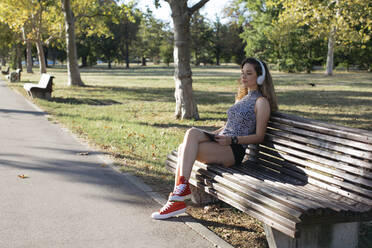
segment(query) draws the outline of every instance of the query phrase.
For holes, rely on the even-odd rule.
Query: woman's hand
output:
[[[229,136],[221,135],[217,135],[216,134],[215,139],[218,144],[226,146],[231,144],[231,137]]]

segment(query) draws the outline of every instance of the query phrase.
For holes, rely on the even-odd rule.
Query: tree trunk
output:
[[[130,67],[129,54],[129,43],[126,38],[125,47],[125,51],[126,49],[125,54],[126,68],[128,69]]]
[[[82,63],[81,67],[87,67],[88,66],[87,61],[87,56],[85,55],[81,57],[82,59]]]
[[[189,47],[190,41],[190,32],[189,28],[190,22],[190,18],[192,13],[187,6],[187,0],[168,0],[172,11],[172,16],[174,27],[174,59],[175,71],[174,75],[175,85],[175,95],[176,103],[175,116],[179,119],[199,119],[198,109],[193,96],[192,81],[192,74],[190,64],[190,51]]]
[[[21,49],[22,51],[21,44],[19,43],[17,43],[16,51],[17,57],[17,68],[22,70],[23,69],[22,66],[22,53]]]
[[[42,42],[39,40],[37,40],[36,43],[36,47],[37,47],[39,63],[40,73],[46,73],[46,66],[44,52],[42,45]]]
[[[327,62],[326,66],[326,70],[325,74],[328,76],[332,76],[333,74],[334,57],[334,53],[335,37],[335,29],[333,28],[330,33],[329,39],[328,42]]]
[[[146,66],[146,58],[144,57],[142,57],[141,61],[141,65],[144,66]]]
[[[84,84],[81,79],[80,73],[77,60],[77,54],[75,38],[75,31],[74,22],[75,22],[72,10],[71,11],[70,0],[61,0],[62,4],[62,8],[65,18],[66,33],[67,55],[68,82],[68,86],[83,86]]]
[[[46,47],[44,51],[45,60],[46,64],[46,68],[48,68],[49,67],[48,62],[48,53],[49,51],[47,47]]]
[[[26,42],[26,51],[27,61],[26,59],[27,63],[27,73],[33,73],[32,66],[32,44],[28,39]]]

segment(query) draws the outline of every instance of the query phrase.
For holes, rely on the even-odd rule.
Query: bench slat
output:
[[[315,163],[310,162],[310,161],[302,165],[306,166],[349,180],[355,183],[362,184],[372,188],[372,180],[367,179],[372,177],[372,173],[365,169],[372,165],[362,161],[358,164],[363,166],[363,168],[360,168],[349,165],[351,164],[343,163],[348,158],[337,157],[337,154],[333,154],[325,151],[319,151],[316,149],[303,145],[297,144],[293,142],[271,136],[267,136],[266,143],[263,144],[268,144],[267,141],[275,142],[274,144],[276,151],[265,148],[262,146],[259,148],[272,155],[276,155],[284,157],[276,152],[284,151],[287,154],[297,156],[301,158],[305,158],[308,160],[314,161]],[[342,162],[338,162],[327,158],[335,159],[340,158]],[[286,147],[283,148],[283,146],[288,146],[288,148]]]
[[[307,130],[301,129],[296,127],[285,125],[279,123],[275,123],[271,122],[267,125],[271,128],[275,129],[279,131],[285,131],[296,134],[321,140],[322,141],[335,143],[365,151],[371,152],[372,150],[372,145],[367,144],[362,142],[356,141],[329,135]]]
[[[322,213],[328,209],[338,212],[342,210],[349,210],[350,208],[348,205],[335,203],[329,199],[322,201],[323,198],[318,195],[314,195],[303,189],[298,188],[301,187],[306,187],[307,184],[303,186],[293,185],[277,181],[273,181],[272,177],[273,178],[279,177],[277,175],[275,176],[273,171],[268,171],[261,167],[255,166],[253,171],[248,170],[247,168],[239,169],[247,173],[253,173],[254,176],[265,178],[272,176],[271,179],[265,179],[265,183],[269,184],[269,187],[274,187],[278,189],[282,190],[283,195],[289,195],[298,199],[305,204],[317,209],[321,208]],[[313,213],[309,212],[308,214],[310,215]]]
[[[204,186],[204,190],[208,193],[236,208],[265,223],[273,228],[274,228],[289,236],[294,238],[298,236],[298,229],[294,230],[281,223],[276,222],[269,217],[271,216],[266,216],[259,212],[255,211],[252,209],[246,207],[230,198],[230,194],[228,191],[228,196],[225,195],[209,188],[209,187]]]
[[[354,191],[365,195],[372,198],[372,191],[353,184],[352,182],[369,186],[370,184],[370,180],[365,179],[351,175],[346,173],[342,173],[339,171],[333,170],[328,167],[318,165],[308,160],[311,160],[319,163],[323,163],[326,159],[320,158],[310,155],[306,153],[282,146],[283,145],[273,144],[276,149],[275,154],[276,156],[278,151],[281,157],[288,161],[292,162],[297,164],[297,168],[301,168],[303,172],[316,178],[326,181],[331,182],[344,188],[350,189]],[[258,155],[263,158],[272,160],[273,156],[264,156],[266,155],[261,153]],[[343,179],[348,179],[349,183],[341,180],[337,180],[332,176],[337,176]],[[323,172],[321,173],[311,170],[305,168],[308,167]],[[262,149],[268,154],[273,153],[271,150],[267,149],[266,150]]]
[[[322,188],[352,199],[372,206],[372,200],[352,192],[348,191],[343,188],[340,187],[343,186],[348,186],[338,180],[332,178],[312,171],[311,170],[303,169],[309,176],[307,179],[307,182],[315,185]],[[264,165],[266,166],[273,167],[272,169],[276,169],[280,170],[280,168],[268,163]]]
[[[206,176],[211,180],[213,180],[225,186],[245,195],[255,201],[265,204],[266,208],[274,207],[280,211],[281,211],[281,215],[288,216],[293,216],[293,217],[297,224],[299,222],[299,218],[302,214],[302,212],[296,210],[280,203],[280,202],[273,200],[268,196],[262,192],[250,189],[251,188],[245,185],[243,186],[239,184],[236,180],[233,175],[226,173],[222,176],[217,175],[208,171],[203,170],[199,173]]]
[[[372,144],[372,132],[365,130],[344,127],[336,125],[308,119],[281,113],[273,113],[270,119],[275,122],[283,123],[288,125],[302,128],[308,130],[314,131],[320,133],[328,134],[334,136],[362,142],[366,143],[366,147],[369,147],[369,150],[372,150],[372,146],[367,144]]]
[[[215,188],[219,192],[229,191],[234,193],[234,200],[241,203],[245,206],[253,209],[262,213],[287,225],[292,228],[295,228],[296,224],[300,222],[299,218],[279,210],[280,209],[274,209],[265,203],[257,201],[261,198],[254,198],[252,192],[248,192],[247,190],[241,188],[237,185],[227,180],[222,177],[209,172],[204,170],[200,173],[208,177],[207,182]],[[241,196],[239,193],[240,193],[246,196]]]
[[[363,151],[358,149],[353,148],[349,146],[346,146],[342,144],[334,143],[323,140],[315,139],[311,137],[306,137],[294,134],[292,132],[288,132],[284,129],[278,130],[268,128],[267,131],[268,134],[271,134],[276,136],[285,138],[305,144],[310,144],[323,149],[339,152],[358,157],[371,160],[372,158],[372,152]],[[279,128],[279,125],[275,125],[276,128]]]
[[[295,194],[301,196],[303,195],[312,202],[317,202],[321,207],[325,208],[329,208],[337,212],[342,211],[340,210],[349,211],[347,210],[359,211],[359,209],[353,206],[359,202],[352,200],[347,199],[349,198],[341,199],[337,200],[332,192],[328,191],[318,188],[312,187],[312,185],[308,183],[303,186],[293,185],[286,183],[277,182],[269,180],[266,180],[265,182],[272,185],[270,187],[282,188],[286,195],[289,189],[297,193]],[[268,171],[261,167],[256,164],[251,165],[255,170],[256,176],[267,177],[266,175],[276,173],[273,171]],[[237,169],[246,172],[244,173],[249,173],[247,168],[242,169]]]

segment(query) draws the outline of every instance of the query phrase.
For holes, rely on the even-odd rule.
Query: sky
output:
[[[154,0],[138,0],[134,1],[137,2],[140,9],[144,11],[149,7],[153,12],[155,17],[162,20],[166,22],[171,22],[171,14],[170,16],[171,11],[169,5],[169,4],[162,0],[160,1],[161,7],[157,9],[156,9],[154,4]],[[230,1],[226,0],[211,0],[204,5],[200,10],[201,14],[212,21],[216,20],[216,13],[221,18],[221,22],[224,23],[225,20],[222,17],[222,11],[225,6]],[[198,2],[200,0],[188,0],[189,7]],[[128,2],[131,0],[126,0],[123,2]]]

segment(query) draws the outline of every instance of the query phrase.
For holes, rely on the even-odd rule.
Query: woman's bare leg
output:
[[[190,177],[191,171],[192,171],[192,167],[195,161],[198,154],[198,148],[200,143],[209,141],[209,139],[203,132],[198,129],[194,128],[190,128],[192,129],[187,130],[186,134],[185,134],[183,142],[180,147],[181,148],[179,154],[177,166],[179,176],[183,176],[187,181]],[[176,175],[176,182],[178,177]]]
[[[215,142],[210,141],[208,137],[200,130],[195,128],[191,128],[186,132],[183,143],[179,146],[178,153],[178,159],[175,177],[175,184],[176,186],[179,176],[184,176],[187,181],[190,177],[190,176],[195,159],[205,163],[214,163],[221,164],[225,166],[230,166],[234,164],[235,160],[230,146],[222,146]]]

